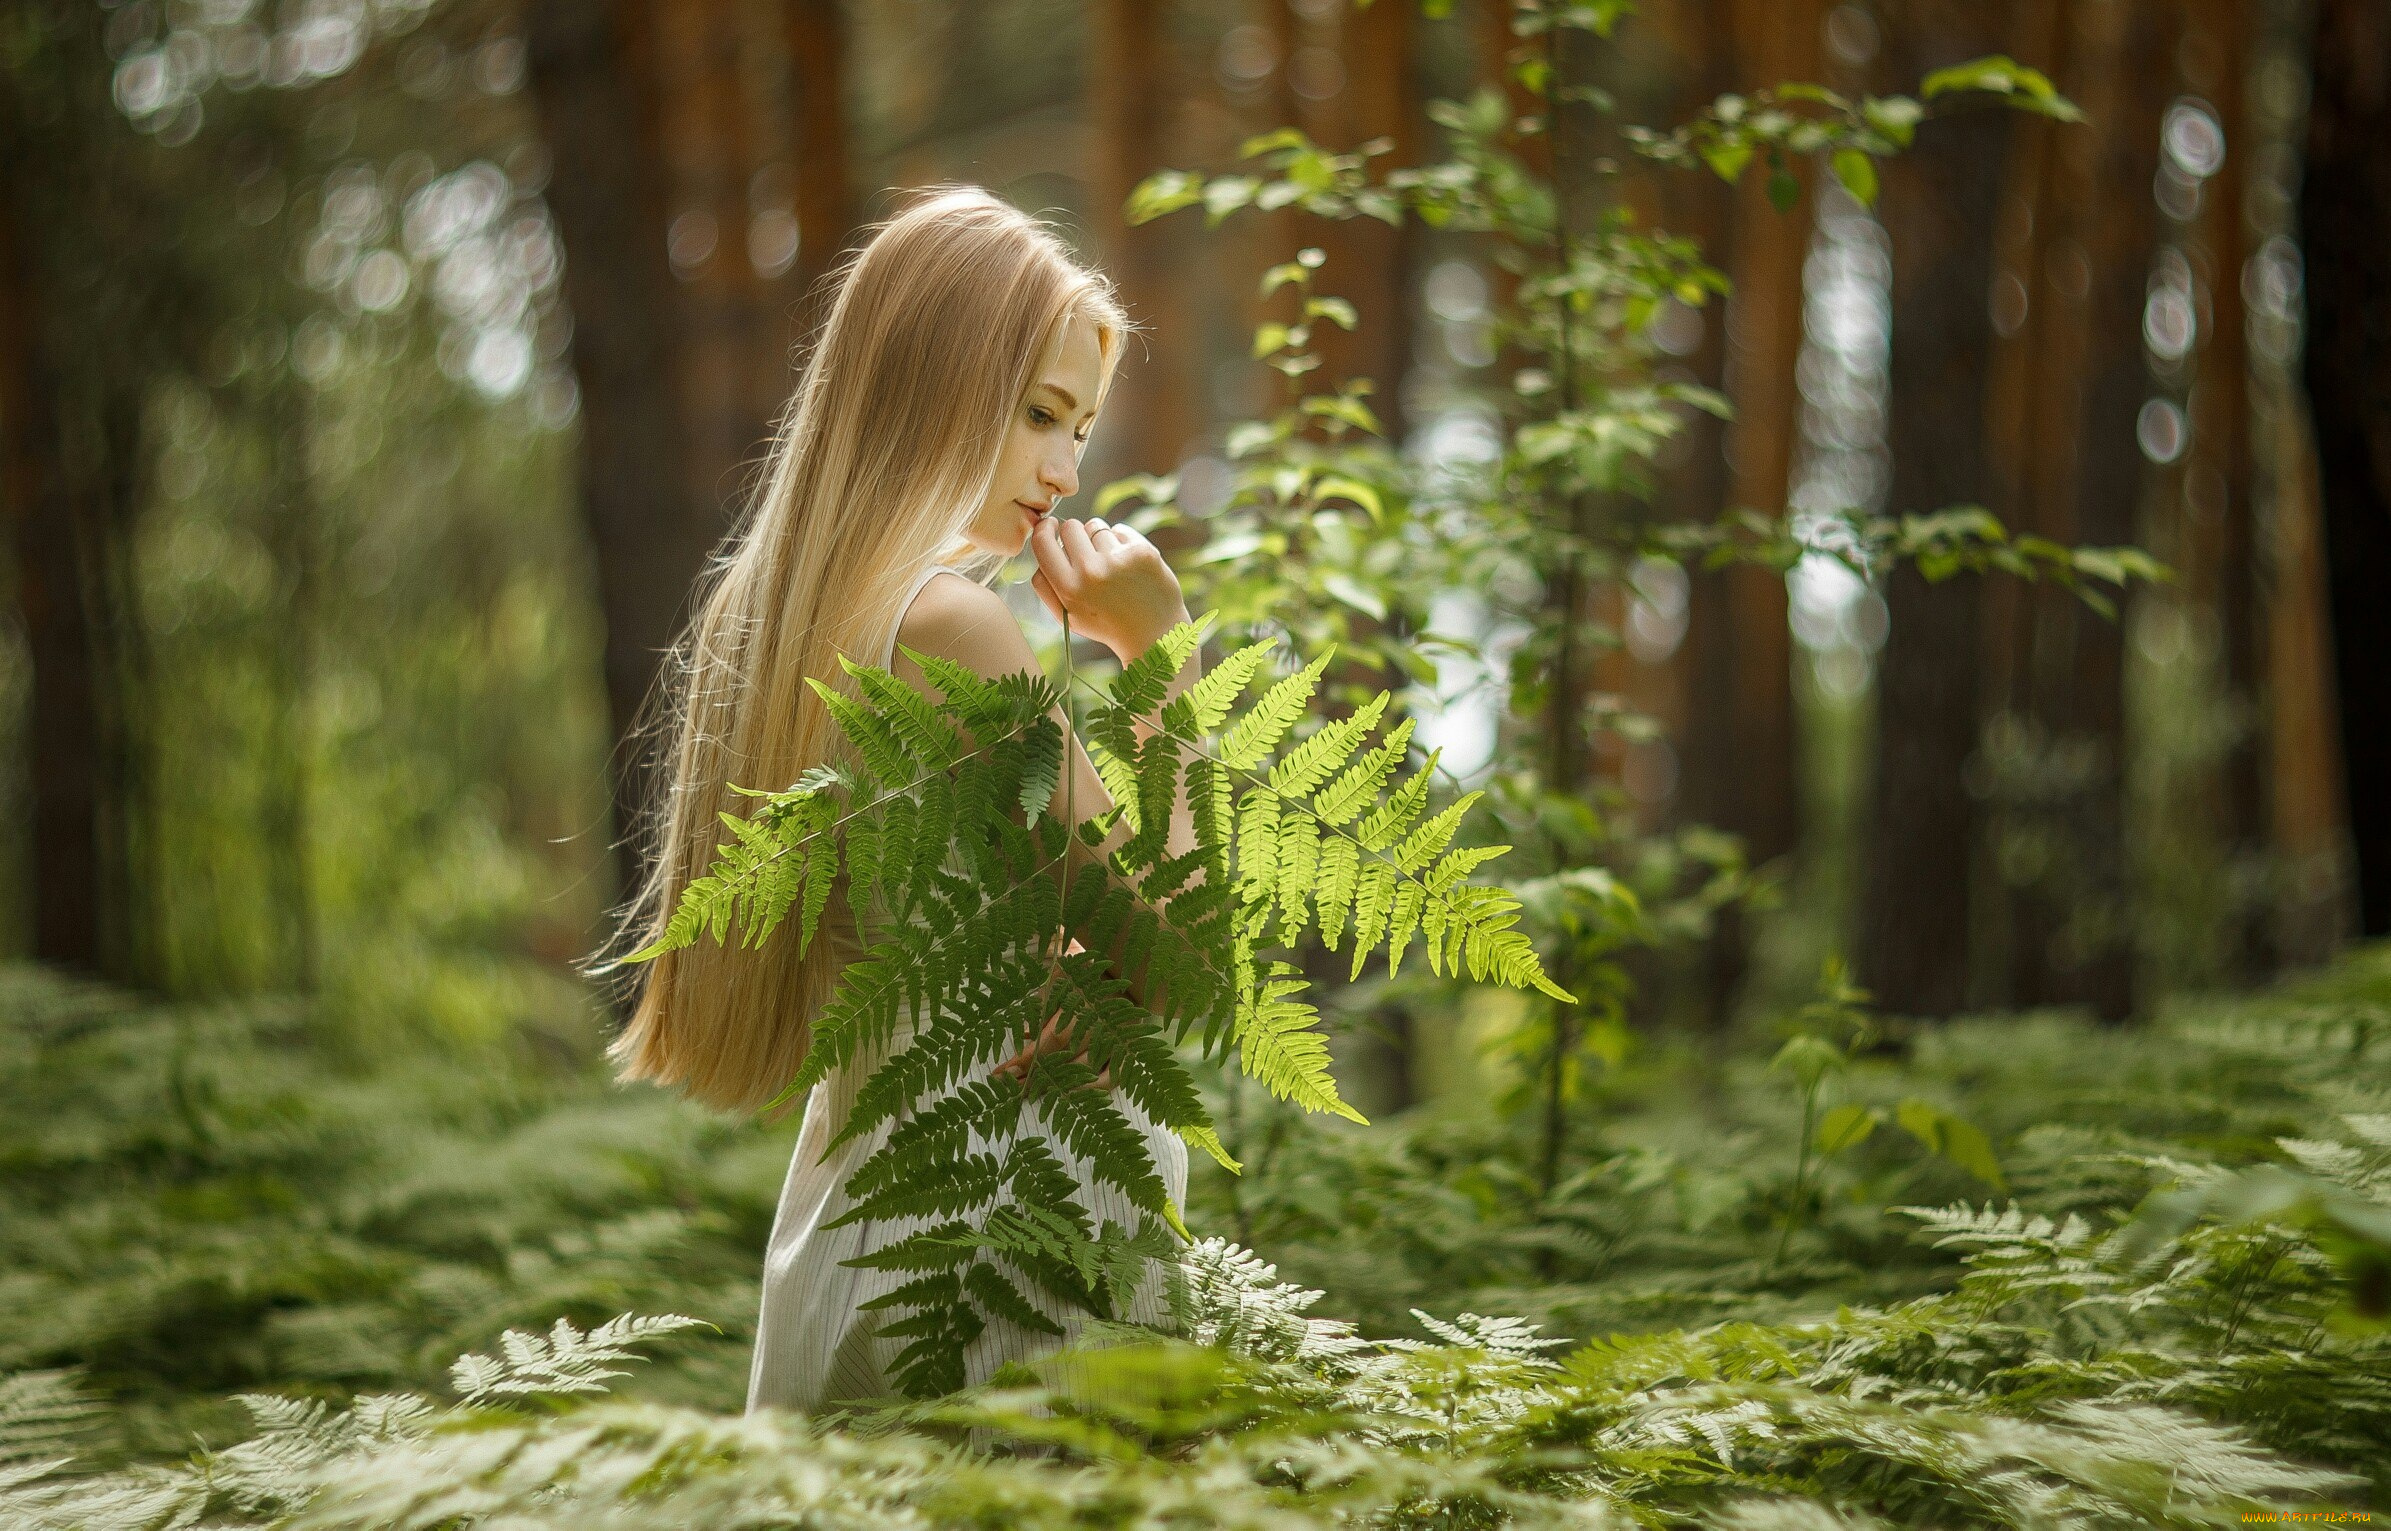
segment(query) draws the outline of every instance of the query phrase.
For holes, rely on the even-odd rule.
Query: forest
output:
[[[2391,0],[0,0],[0,1528],[1714,1527],[1745,1531],[2354,1524],[2391,1510],[2391,482]],[[1063,514],[1134,526],[1164,552],[1195,618],[1131,659],[1054,620],[1018,557],[996,579],[1044,671],[993,682],[933,660],[934,696],[859,657],[817,680],[843,752],[800,780],[734,781],[716,855],[654,929],[621,939],[673,771],[659,701],[708,569],[755,518],[768,454],[849,255],[920,187],[986,186],[1110,276],[1135,327]],[[887,1253],[891,1392],[813,1410],[744,1409],[773,1225],[812,1085],[870,1062],[842,1141],[877,1125],[853,1214],[925,1223]],[[849,914],[863,944],[772,1107],[735,1114],[618,1077],[606,1048],[675,953],[801,949]],[[969,1387],[961,1354],[1000,1321],[1056,1337]],[[1057,716],[1087,745],[1114,806],[1081,823]],[[1128,1108],[1190,1148],[1183,1198],[1160,1178]],[[1083,1045],[980,1080],[1053,1014]]]

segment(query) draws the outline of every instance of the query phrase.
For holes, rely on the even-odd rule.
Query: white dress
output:
[[[862,1312],[863,1306],[905,1282],[908,1274],[846,1266],[841,1263],[915,1233],[934,1219],[868,1220],[825,1230],[853,1204],[840,1187],[887,1139],[893,1120],[822,1155],[874,1060],[858,1058],[811,1090],[766,1251],[760,1317],[751,1369],[748,1411],[774,1407],[808,1410],[827,1404],[892,1395],[891,1366],[904,1341],[879,1339],[874,1324],[903,1316],[893,1311]],[[1036,1357],[1062,1342],[991,1315],[986,1328],[965,1350],[966,1383],[979,1386],[1006,1362]],[[1134,1229],[1142,1215],[1117,1188],[1089,1177],[1083,1164],[1029,1115],[1022,1130],[1040,1134],[1079,1181],[1078,1199],[1098,1229],[1110,1222]],[[1183,1206],[1188,1168],[1186,1143],[1116,1092],[1113,1100],[1143,1135],[1173,1204]],[[1123,1317],[1154,1324],[1165,1318],[1165,1299],[1158,1273],[1150,1273]],[[900,600],[879,660],[884,668],[893,662],[897,630],[918,591],[944,569],[935,563],[914,580]],[[1025,1282],[1017,1282],[1030,1301],[1070,1332],[1085,1318]]]

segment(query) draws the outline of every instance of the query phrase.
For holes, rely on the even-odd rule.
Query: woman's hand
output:
[[[1137,658],[1173,627],[1190,619],[1179,582],[1157,548],[1135,528],[1111,525],[1102,519],[1064,520],[1048,515],[1033,530],[1029,543],[1039,567],[1031,583],[1048,610],[1076,633],[1104,643],[1125,664]]]
[[[990,1071],[989,1078],[1010,1078],[1025,1084],[1039,1057],[1070,1049],[1067,1061],[1084,1061],[1085,1045],[1073,1046],[1074,1039],[1062,1030],[1059,1012],[1049,1017],[1036,1040]],[[1110,1069],[1104,1069],[1086,1088],[1109,1090],[1111,1085]],[[1074,955],[1085,951],[1084,946],[1075,939],[1070,939],[1066,951]]]

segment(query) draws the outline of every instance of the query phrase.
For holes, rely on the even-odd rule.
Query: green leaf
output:
[[[2007,1191],[2006,1181],[1987,1136],[1973,1124],[1926,1101],[1908,1097],[1896,1107],[1896,1121],[1931,1152],[1943,1158],[1998,1191]]]
[[[1307,286],[1310,279],[1310,270],[1299,262],[1291,261],[1272,266],[1265,272],[1261,282],[1260,295],[1267,299],[1281,286],[1290,283]]]
[[[1284,150],[1304,150],[1311,147],[1309,139],[1299,130],[1291,127],[1282,127],[1248,138],[1238,149],[1236,158],[1249,159]]]
[[[1125,205],[1124,216],[1131,225],[1140,225],[1200,201],[1203,195],[1202,178],[1185,172],[1165,170],[1148,177],[1135,188]]]
[[[1382,521],[1384,516],[1383,500],[1375,487],[1345,475],[1329,474],[1322,477],[1313,486],[1313,494],[1318,500],[1347,499],[1362,507],[1374,523]]]
[[[1873,208],[1879,195],[1879,176],[1874,160],[1861,150],[1847,148],[1836,152],[1831,161],[1833,173],[1847,192],[1864,207]]]
[[[1260,182],[1251,176],[1229,176],[1214,179],[1203,188],[1202,195],[1208,222],[1216,224],[1233,212],[1251,203],[1260,188]]]
[[[1818,1122],[1813,1141],[1815,1149],[1822,1154],[1832,1155],[1865,1141],[1873,1132],[1878,1122],[1878,1115],[1872,1108],[1855,1103],[1838,1106],[1825,1114]]]
[[[1385,621],[1389,608],[1381,594],[1341,570],[1332,570],[1322,577],[1322,587],[1331,596],[1378,621]]]
[[[1315,1008],[1295,997],[1308,986],[1288,963],[1272,963],[1271,974],[1240,1012],[1237,1029],[1241,1071],[1264,1085],[1273,1095],[1314,1113],[1335,1114],[1364,1125],[1368,1120],[1341,1099],[1329,1070],[1329,1051],[1324,1037],[1313,1029],[1319,1017]]]
[[[1305,318],[1327,318],[1344,330],[1351,331],[1358,325],[1358,315],[1352,303],[1342,297],[1318,296],[1307,299],[1304,308]]]
[[[1824,1038],[1799,1034],[1785,1042],[1769,1065],[1771,1072],[1781,1069],[1791,1072],[1804,1089],[1812,1087],[1828,1072],[1842,1070],[1847,1061],[1842,1051]]]
[[[1336,420],[1372,435],[1383,435],[1383,427],[1373,412],[1357,398],[1345,395],[1316,395],[1303,399],[1302,408],[1305,413]]]
[[[2026,108],[2063,121],[2084,121],[2082,112],[2058,92],[2047,76],[2006,56],[1994,55],[1938,70],[1925,77],[1920,93],[1928,102],[1952,93],[1972,90],[2002,96]]]
[[[1706,164],[1723,181],[1731,185],[1737,182],[1754,156],[1754,149],[1749,143],[1739,140],[1728,140],[1704,146],[1700,152]]]
[[[1278,648],[1276,642],[1262,642],[1245,647],[1205,672],[1180,698],[1174,700],[1165,716],[1166,723],[1190,733],[1216,730],[1260,669]],[[1184,710],[1181,718],[1175,720],[1172,713]]]
[[[1101,488],[1094,502],[1093,513],[1099,516],[1106,516],[1117,506],[1132,499],[1155,505],[1167,505],[1175,499],[1178,491],[1178,475],[1133,475],[1113,482]]]
[[[1916,127],[1926,113],[1920,101],[1904,96],[1884,98],[1869,97],[1862,102],[1862,113],[1870,125],[1898,148],[1906,149],[1913,143]]]
[[[1242,1173],[1242,1164],[1229,1154],[1215,1130],[1207,1125],[1186,1125],[1177,1129],[1178,1134],[1185,1142],[1204,1151],[1225,1169],[1232,1173]]]

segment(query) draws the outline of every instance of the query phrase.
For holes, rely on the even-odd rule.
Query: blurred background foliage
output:
[[[1494,323],[1519,281],[1460,230],[1301,214],[1125,222],[1131,192],[1160,166],[1231,170],[1249,136],[1282,127],[1404,167],[1442,154],[1431,105],[1498,76],[1515,43],[1505,0],[308,0],[6,0],[0,7],[0,422],[9,579],[0,657],[0,951],[117,986],[73,1003],[30,965],[13,978],[10,1130],[27,1134],[12,1231],[98,1187],[167,1186],[128,1221],[10,1239],[8,1366],[82,1361],[161,1412],[259,1380],[415,1379],[505,1322],[673,1304],[726,1326],[679,1374],[695,1398],[728,1399],[786,1137],[593,1084],[610,999],[576,975],[624,878],[652,771],[642,708],[704,556],[735,522],[826,271],[899,188],[968,178],[1053,217],[1118,279],[1143,324],[1084,476],[1167,476],[1186,522],[1164,534],[1192,570],[1236,482],[1228,429],[1277,407],[1281,381],[1250,355],[1261,271],[1308,245],[1361,322],[1319,338],[1324,377],[1370,376],[1388,450],[1420,471],[1488,459],[1502,437],[1482,395],[1517,361]],[[1639,564],[1597,615],[1620,634],[1594,684],[1660,726],[1600,735],[1586,790],[1653,835],[1715,827],[1777,896],[1722,904],[1632,959],[1623,1023],[1594,1037],[1578,1178],[1537,1188],[1516,1138],[1520,1013],[1432,986],[1349,990],[1340,1059],[1387,1136],[1279,1124],[1247,1182],[1205,1181],[1199,1205],[1373,1326],[1458,1289],[1579,1333],[1930,1289],[1952,1270],[1869,1223],[1887,1203],[1982,1193],[1983,1181],[1888,1127],[1806,1179],[1743,1145],[1792,1141],[1802,1102],[1752,1075],[1835,952],[1893,1018],[2065,1010],[1887,1031],[1883,1120],[1921,1088],[1979,1128],[2021,1189],[2069,1206],[2075,1132],[2125,1131],[2134,1068],[2194,1067],[2181,1016],[2391,929],[2383,590],[2391,587],[2388,11],[2372,0],[1643,0],[1585,66],[1621,122],[1667,130],[1721,94],[1794,79],[1883,94],[1987,53],[2043,69],[2087,124],[1992,111],[1928,123],[1870,207],[1800,157],[1735,184],[1631,170],[1606,193],[1646,222],[1700,238],[1731,292],[1660,307],[1641,334],[1660,381],[1720,390],[1732,421],[1688,411],[1655,460],[1658,519],[1988,507],[2019,533],[2148,549],[2175,571],[2105,622],[2062,592],[1997,580],[1864,579],[1828,559],[1710,574]],[[1473,640],[1411,667],[1412,701],[1461,780],[1503,770],[1485,684],[1515,642],[1465,578],[1435,593],[1429,626]],[[2257,1126],[2208,1099],[2145,1125],[2230,1160],[2299,1125],[2310,1082],[2272,1094]],[[2051,1079],[2101,1082],[2080,1110],[2042,1090]],[[2200,1087],[2238,1101],[2240,1052]]]

